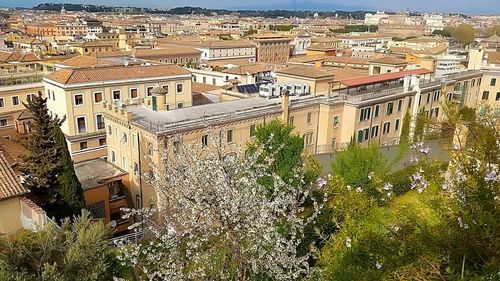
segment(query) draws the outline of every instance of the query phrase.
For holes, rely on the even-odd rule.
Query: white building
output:
[[[447,75],[459,73],[467,70],[467,69],[462,63],[466,61],[466,56],[454,55],[443,55],[445,56],[440,56],[435,59],[437,59],[436,64],[435,77],[438,78],[442,77],[445,75]]]
[[[387,18],[390,15],[384,14],[386,13],[382,11],[378,11],[374,14],[369,13],[365,14],[364,24],[367,25],[378,25],[381,19]]]
[[[311,35],[309,32],[305,31],[300,31],[295,37],[291,43],[294,47],[293,51],[293,55],[304,55],[307,53],[307,49],[311,46]]]
[[[425,21],[426,30],[425,30],[427,34],[431,34],[436,30],[443,30],[444,26],[444,19],[442,15],[438,14],[424,14],[423,17]]]

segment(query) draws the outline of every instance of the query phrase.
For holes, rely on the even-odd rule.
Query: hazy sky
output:
[[[426,11],[449,12],[455,13],[459,12],[473,14],[500,14],[500,0],[341,0],[296,0],[298,7],[300,2],[312,2],[321,3],[322,8],[327,4],[348,7],[352,7],[356,8],[363,7],[374,9],[395,11],[400,10],[409,9],[413,11]],[[95,4],[103,4],[121,6],[134,6],[157,7],[168,8],[188,5],[191,6],[198,6],[210,8],[226,8],[230,9],[247,8],[251,8],[256,9],[260,7],[264,9],[277,8],[275,7],[293,9],[293,0],[253,0],[249,1],[227,0],[150,0],[143,1],[131,0],[67,0],[63,1],[57,0],[0,0],[0,6],[8,6],[31,7],[39,3],[46,2],[82,3]],[[308,9],[315,10],[313,5],[307,5]]]

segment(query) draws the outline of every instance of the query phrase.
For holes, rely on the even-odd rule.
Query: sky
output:
[[[298,9],[319,10],[350,10],[357,9],[378,10],[395,11],[408,9],[412,11],[430,11],[450,13],[462,13],[474,15],[481,14],[496,15],[500,15],[500,0],[296,0]],[[54,2],[97,4],[101,4],[119,6],[138,6],[162,8],[169,8],[181,6],[199,6],[207,8],[248,9],[293,9],[293,0],[258,0],[246,1],[224,0],[151,0],[144,1],[130,0],[67,0],[63,1],[57,0],[0,0],[0,6],[17,7],[32,7],[39,3],[48,2]]]

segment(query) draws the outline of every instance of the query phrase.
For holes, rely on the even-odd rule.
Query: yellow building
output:
[[[21,114],[26,111],[23,103],[27,103],[28,99],[40,92],[43,93],[43,84],[41,83],[24,84],[8,86],[0,86],[0,137],[16,140],[20,137],[24,137],[29,131],[29,126],[27,122],[23,122]]]
[[[470,83],[481,76],[481,72],[471,72],[455,77],[450,77],[443,83],[414,71],[414,74],[404,75],[393,83],[390,77],[380,80],[374,80],[367,84],[367,77],[361,77],[357,81],[365,86],[370,85],[364,92],[355,91],[349,92],[345,88],[326,95],[295,97],[284,96],[276,99],[249,98],[219,103],[202,105],[173,111],[157,108],[156,112],[145,104],[126,105],[121,107],[109,102],[102,105],[106,124],[110,129],[107,133],[108,161],[128,172],[128,187],[135,206],[153,206],[158,203],[157,193],[144,180],[145,175],[152,175],[152,167],[161,168],[169,159],[162,156],[175,154],[182,143],[199,145],[200,149],[210,149],[213,144],[212,139],[215,135],[226,153],[230,153],[239,146],[243,146],[254,138],[256,126],[277,119],[287,122],[294,127],[294,132],[304,138],[305,154],[314,154],[328,152],[345,147],[353,138],[362,145],[375,144],[383,146],[397,144],[399,140],[404,116],[409,113],[414,123],[419,112],[423,111],[427,113],[428,118],[442,118],[441,103],[446,100],[448,93],[455,83]],[[165,94],[161,88],[157,87],[152,90],[155,97],[162,100]],[[470,91],[477,91],[479,86],[474,86]]]
[[[44,78],[43,82],[48,100],[47,105],[50,111],[60,117],[65,115],[66,119],[61,128],[66,136],[72,158],[76,162],[107,156],[106,143],[106,130],[102,108],[102,103],[106,102],[118,105],[144,104],[152,110],[159,108],[173,109],[192,106],[191,85],[191,75],[188,71],[173,65],[159,65],[157,66],[121,66],[72,69],[61,69]],[[161,102],[151,95],[151,91],[155,85],[161,85],[168,94]]]
[[[315,96],[320,95],[328,95],[331,90],[331,86],[334,80],[334,75],[327,71],[322,69],[312,67],[302,66],[289,66],[291,67],[284,68],[276,72],[277,78],[277,83],[280,84],[290,83],[305,84],[309,85],[310,93]]]

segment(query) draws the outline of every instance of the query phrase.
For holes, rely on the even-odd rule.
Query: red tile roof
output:
[[[178,75],[190,75],[189,71],[175,65],[153,65],[149,66],[118,66],[110,67],[92,68],[70,69],[62,69],[52,73],[46,77],[46,79],[63,84],[74,84],[92,82],[100,82],[131,79],[149,78]]]
[[[420,75],[432,73],[432,71],[426,69],[420,68],[422,69],[416,69],[398,72],[394,72],[376,75],[341,80],[340,82],[344,85],[348,87],[353,87],[360,86],[388,81],[395,80],[402,78],[407,75]]]
[[[29,192],[28,190],[21,185],[19,177],[15,173],[7,160],[2,152],[0,152],[0,200],[8,199],[9,198],[23,195]]]

